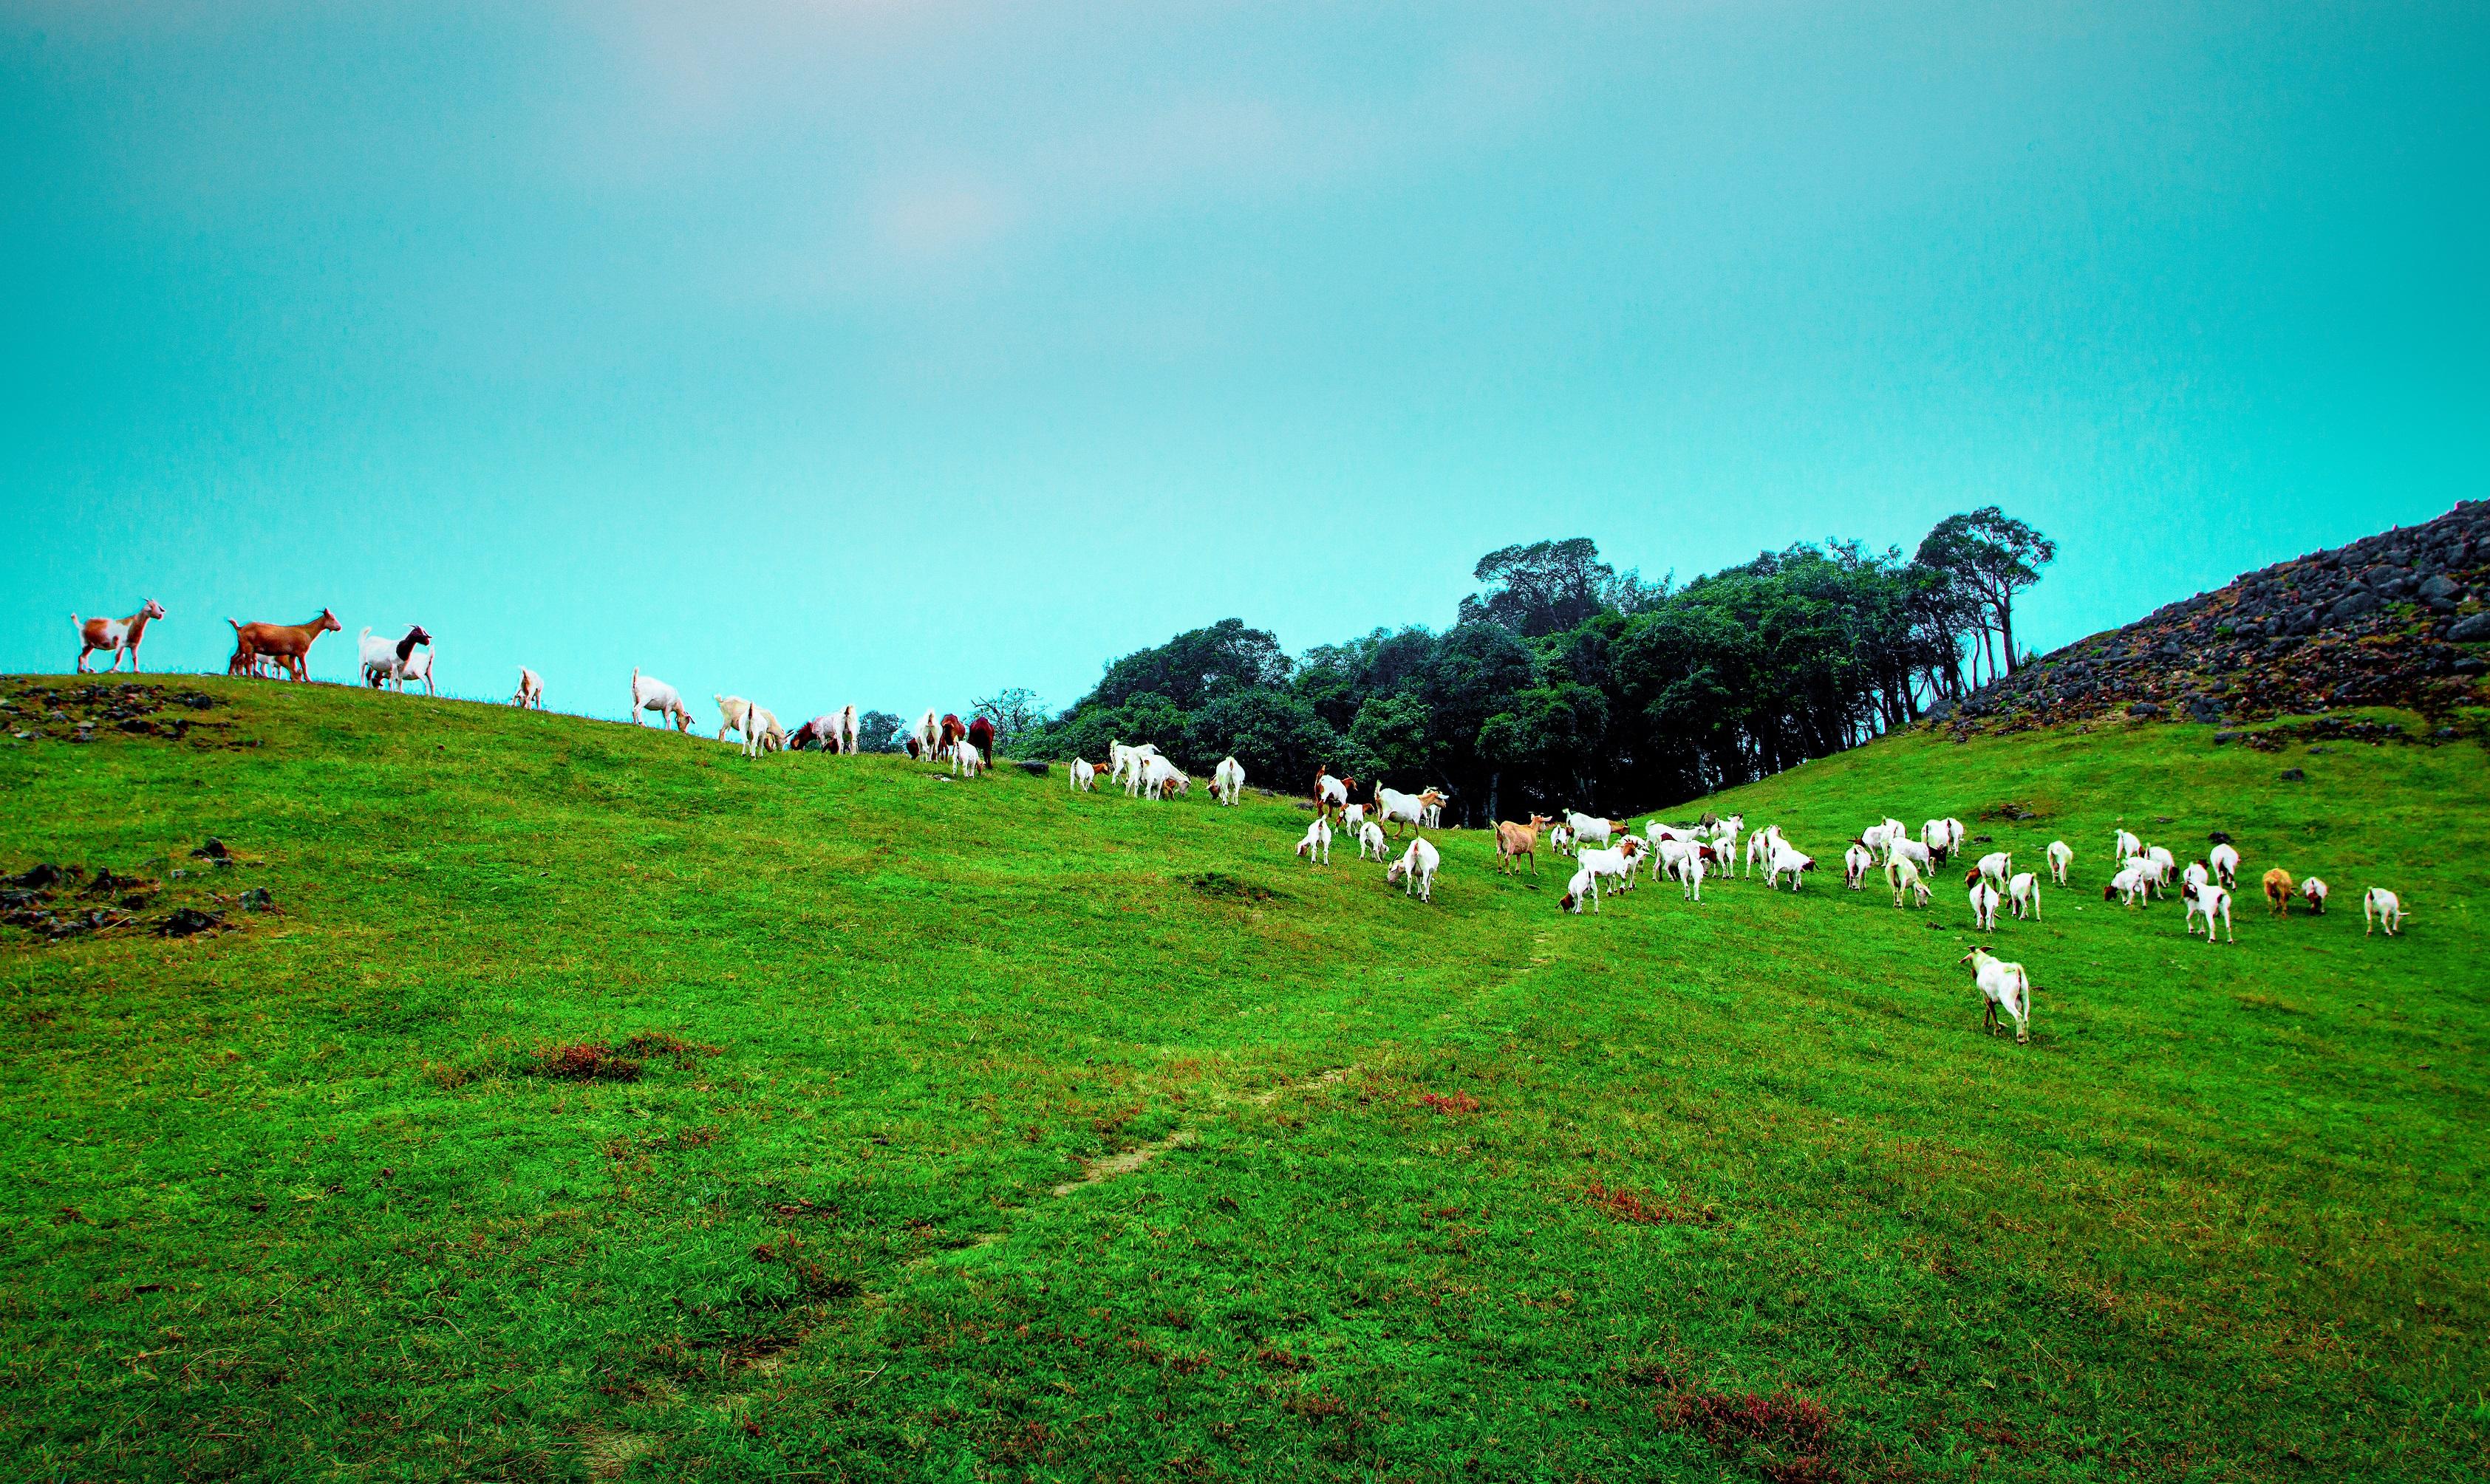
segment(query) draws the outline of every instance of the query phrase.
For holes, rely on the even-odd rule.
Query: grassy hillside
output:
[[[218,699],[188,733],[0,744],[0,868],[79,862],[166,881],[141,922],[185,902],[225,912],[238,930],[172,940],[130,928],[57,940],[1,928],[0,1452],[23,1477],[753,1478],[2479,1478],[2490,1430],[2485,760],[2481,744],[2217,750],[2199,727],[1888,741],[1716,801],[1780,823],[1826,868],[1802,895],[1716,881],[1699,907],[1649,886],[1591,918],[1558,915],[1564,870],[1501,880],[1483,836],[1449,831],[1435,905],[1408,901],[1345,847],[1326,870],[1289,857],[1305,816],[1287,802],[1142,804],[1007,772],[961,784],[894,758],[770,758],[612,724],[339,690],[181,681]],[[1839,890],[1840,842],[1881,813],[1959,815],[2029,863],[2063,835],[2086,884],[1994,936],[2037,983],[2034,1043],[1982,1037],[1959,885],[1925,914]],[[2129,913],[2098,899],[2117,819],[2186,853],[2228,829],[2254,875],[2276,861],[2334,883],[2335,914],[2276,924],[2244,901],[2236,947],[2183,938],[2176,903]],[[2409,936],[2363,939],[2358,897],[2373,881],[2405,894]],[[187,852],[214,834],[246,861],[213,869]],[[215,900],[268,887],[273,914]]]

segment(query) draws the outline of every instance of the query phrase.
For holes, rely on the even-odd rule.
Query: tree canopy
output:
[[[1569,807],[1616,814],[1669,804],[1853,746],[1966,692],[1965,663],[1991,630],[2008,634],[2010,601],[2056,554],[2055,544],[1990,506],[1941,522],[1912,559],[1847,542],[1793,545],[1677,587],[1615,572],[1587,538],[1537,542],[1490,552],[1474,570],[1487,588],[1463,600],[1451,629],[1382,629],[1288,657],[1272,635],[1231,618],[1115,660],[1090,695],[1027,737],[1031,756],[1102,757],[1110,741],[1151,741],[1196,774],[1233,754],[1257,785],[1298,793],[1320,768],[1405,787],[1446,787],[1452,816],[1470,823]]]

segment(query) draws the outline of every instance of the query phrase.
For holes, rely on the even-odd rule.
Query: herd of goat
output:
[[[1761,875],[1766,888],[1798,891],[1816,863],[1769,824],[1749,834],[1739,813],[1685,825],[1650,820],[1639,835],[1625,823],[1569,811],[1493,826],[1498,870],[1510,873],[1525,861],[1534,875],[1541,840],[1576,865],[1559,911],[1599,913],[1602,894],[1632,891],[1642,873],[1679,883],[1683,899],[1699,902],[1706,876]],[[1313,818],[1295,847],[1297,857],[1327,867],[1336,830],[1355,840],[1360,858],[1385,866],[1385,882],[1430,903],[1442,854],[1420,831],[1438,827],[1446,796],[1433,787],[1412,794],[1321,771],[1313,780]],[[2139,907],[2178,887],[2188,933],[2237,942],[2230,913],[2243,857],[2228,836],[2215,832],[2204,858],[2181,868],[2174,853],[2121,827],[2111,842],[2117,866],[2102,899]],[[1901,820],[1887,817],[1858,834],[1843,850],[1843,885],[1856,892],[1879,872],[1897,908],[1929,905],[1938,869],[1964,852],[1967,827],[1953,817],[1926,820],[1916,838]],[[851,755],[861,750],[854,705],[813,718],[789,733],[770,710],[740,697],[717,695],[720,742],[732,731],[749,756],[794,748]],[[987,717],[961,718],[928,709],[892,738],[909,756],[972,778],[993,766],[996,731]],[[1093,791],[1102,778],[1135,797],[1164,801],[1191,792],[1192,778],[1152,745],[1116,742],[1104,761],[1068,760],[1068,785],[1076,792]],[[228,674],[259,677],[274,669],[301,681],[311,642],[343,627],[327,609],[301,625],[232,622],[237,641]],[[1980,855],[1963,875],[1975,929],[1995,933],[2002,905],[2014,918],[2041,919],[2041,875],[2014,869],[2011,851]],[[2026,968],[1976,947],[1960,960],[1973,968],[1992,1035],[2012,1019],[2017,1042],[2028,1042],[2032,990]],[[416,624],[395,642],[362,631],[359,653],[363,683],[399,689],[418,681],[433,695],[431,635]],[[152,600],[128,619],[77,618],[80,672],[98,650],[130,657],[133,672],[146,627],[165,611]],[[651,712],[682,733],[691,731],[693,717],[676,688],[633,670],[630,720]],[[2265,871],[2261,883],[2271,915],[2286,917],[2295,899],[2322,916],[2331,888],[2314,874],[2297,881],[2279,865]],[[2406,912],[2396,892],[2373,886],[2362,895],[2364,934],[2399,934]],[[1209,792],[1219,805],[1236,805],[1247,782],[1245,768],[1231,755],[1213,769]],[[2045,849],[2050,885],[2067,887],[2075,851],[2061,839]],[[512,704],[543,708],[542,678],[523,666]],[[1396,858],[1390,838],[1405,828],[1409,839]]]

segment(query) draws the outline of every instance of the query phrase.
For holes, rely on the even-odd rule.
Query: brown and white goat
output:
[[[71,619],[79,632],[82,645],[75,667],[78,672],[89,671],[88,655],[99,650],[113,652],[114,657],[106,672],[118,670],[123,654],[129,655],[133,674],[139,668],[138,651],[146,626],[152,619],[163,617],[166,612],[157,601],[149,599],[138,614],[120,619],[101,617],[81,619],[74,612]]]

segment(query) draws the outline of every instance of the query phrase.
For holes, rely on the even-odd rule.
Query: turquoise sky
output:
[[[152,666],[221,669],[228,616],[296,620],[330,605],[347,626],[314,652],[316,673],[346,676],[358,627],[428,626],[449,689],[499,698],[527,662],[561,708],[618,714],[635,663],[697,697],[743,692],[793,719],[838,704],[953,709],[1009,683],[1068,702],[1113,655],[1232,614],[1298,647],[1400,621],[1449,622],[1478,555],[1509,541],[1588,533],[1620,564],[1688,576],[1802,538],[1910,543],[1945,512],[1996,501],[2065,542],[2021,626],[2044,649],[2263,563],[2481,497],[2489,335],[2490,8],[2479,4],[976,5],[853,3],[293,6],[0,3],[0,238],[8,299],[0,390],[0,670],[66,670],[75,650],[68,616],[164,602]]]

